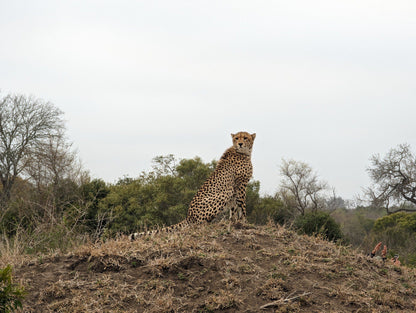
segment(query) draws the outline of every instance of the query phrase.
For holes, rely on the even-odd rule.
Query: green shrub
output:
[[[369,250],[376,245],[380,241],[387,246],[389,257],[397,253],[400,257],[400,262],[409,266],[416,267],[416,213],[397,212],[377,219],[370,234],[365,240],[366,248]]]
[[[400,212],[387,215],[377,220],[374,225],[374,232],[382,232],[390,228],[394,228],[394,227],[398,226],[402,229],[411,232],[416,232],[416,213],[410,213]]]
[[[17,309],[22,307],[22,301],[24,297],[24,290],[22,286],[13,283],[12,276],[12,270],[10,264],[4,268],[0,270],[0,313],[5,313],[12,312]]]
[[[309,212],[299,216],[295,219],[294,223],[294,227],[301,233],[309,235],[315,235],[319,234],[323,236],[328,240],[335,241],[342,239],[342,233],[340,227],[330,215],[326,212],[319,211],[317,212]]]
[[[67,223],[70,227],[76,223],[79,218],[81,226],[80,232],[85,231],[93,235],[97,230],[103,223],[102,216],[100,216],[99,206],[99,202],[103,199],[110,193],[110,189],[104,181],[100,179],[95,179],[80,186],[80,195],[83,202],[81,206],[74,206],[70,209],[65,212],[66,214],[65,218]],[[80,211],[84,215],[80,219]]]
[[[283,225],[289,222],[292,218],[292,212],[285,207],[282,201],[277,195],[273,196],[264,196],[260,198],[256,204],[250,207],[249,197],[248,199],[249,194],[247,194],[247,205],[248,221],[251,223],[263,225],[267,223],[271,219],[275,223]]]
[[[157,157],[153,159],[153,172],[143,173],[136,179],[125,178],[116,185],[110,186],[108,194],[98,202],[98,209],[97,214],[105,218],[105,232],[109,237],[119,232],[128,233],[142,229],[178,223],[185,218],[189,204],[196,192],[214,169],[215,162],[203,163],[201,159],[197,157],[193,159],[181,160],[177,166],[173,155]]]

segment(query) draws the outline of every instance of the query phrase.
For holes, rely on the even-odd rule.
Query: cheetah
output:
[[[251,156],[253,144],[256,134],[250,134],[246,132],[239,132],[235,134],[231,134],[233,145],[224,152],[217,165],[214,171],[203,184],[190,203],[186,219],[177,224],[160,229],[142,233],[134,233],[130,235],[131,241],[141,236],[152,234],[162,231],[168,232],[191,225],[200,224],[206,222],[210,222],[224,210],[230,209],[230,219],[235,221],[246,218],[246,188],[253,172],[251,160]]]

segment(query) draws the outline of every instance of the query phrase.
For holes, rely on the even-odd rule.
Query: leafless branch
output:
[[[312,168],[306,163],[293,160],[287,161],[283,159],[282,164],[280,168],[280,172],[282,176],[280,193],[284,201],[288,204],[292,205],[303,215],[308,210],[316,211],[323,208],[325,205],[325,197],[321,194],[328,189],[327,183],[319,180],[317,174],[313,172]]]
[[[367,170],[374,184],[365,190],[365,195],[374,206],[385,207],[388,213],[399,211],[416,211],[416,158],[410,150],[410,146],[406,144],[402,144],[396,148],[389,151],[383,158],[379,154],[373,155],[370,159],[371,165]]]
[[[266,309],[271,307],[275,307],[280,305],[283,303],[291,302],[292,301],[302,297],[307,296],[311,294],[311,292],[303,292],[303,293],[296,296],[291,296],[293,293],[286,298],[283,298],[270,303],[268,303],[260,307],[260,309]]]

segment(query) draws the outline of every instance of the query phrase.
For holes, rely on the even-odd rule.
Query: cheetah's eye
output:
[[[244,140],[247,140],[249,138],[245,137],[244,136]]]

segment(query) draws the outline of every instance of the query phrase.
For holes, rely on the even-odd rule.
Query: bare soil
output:
[[[209,225],[185,229],[174,233],[158,234],[131,242],[126,238],[83,246],[68,254],[51,255],[26,262],[14,269],[15,279],[24,285],[27,291],[23,311],[28,312],[343,312],[416,312],[416,270],[391,265],[375,259],[371,259],[347,247],[337,245],[315,237],[301,236],[283,227],[267,226],[236,225],[228,232],[228,224],[216,223]]]

